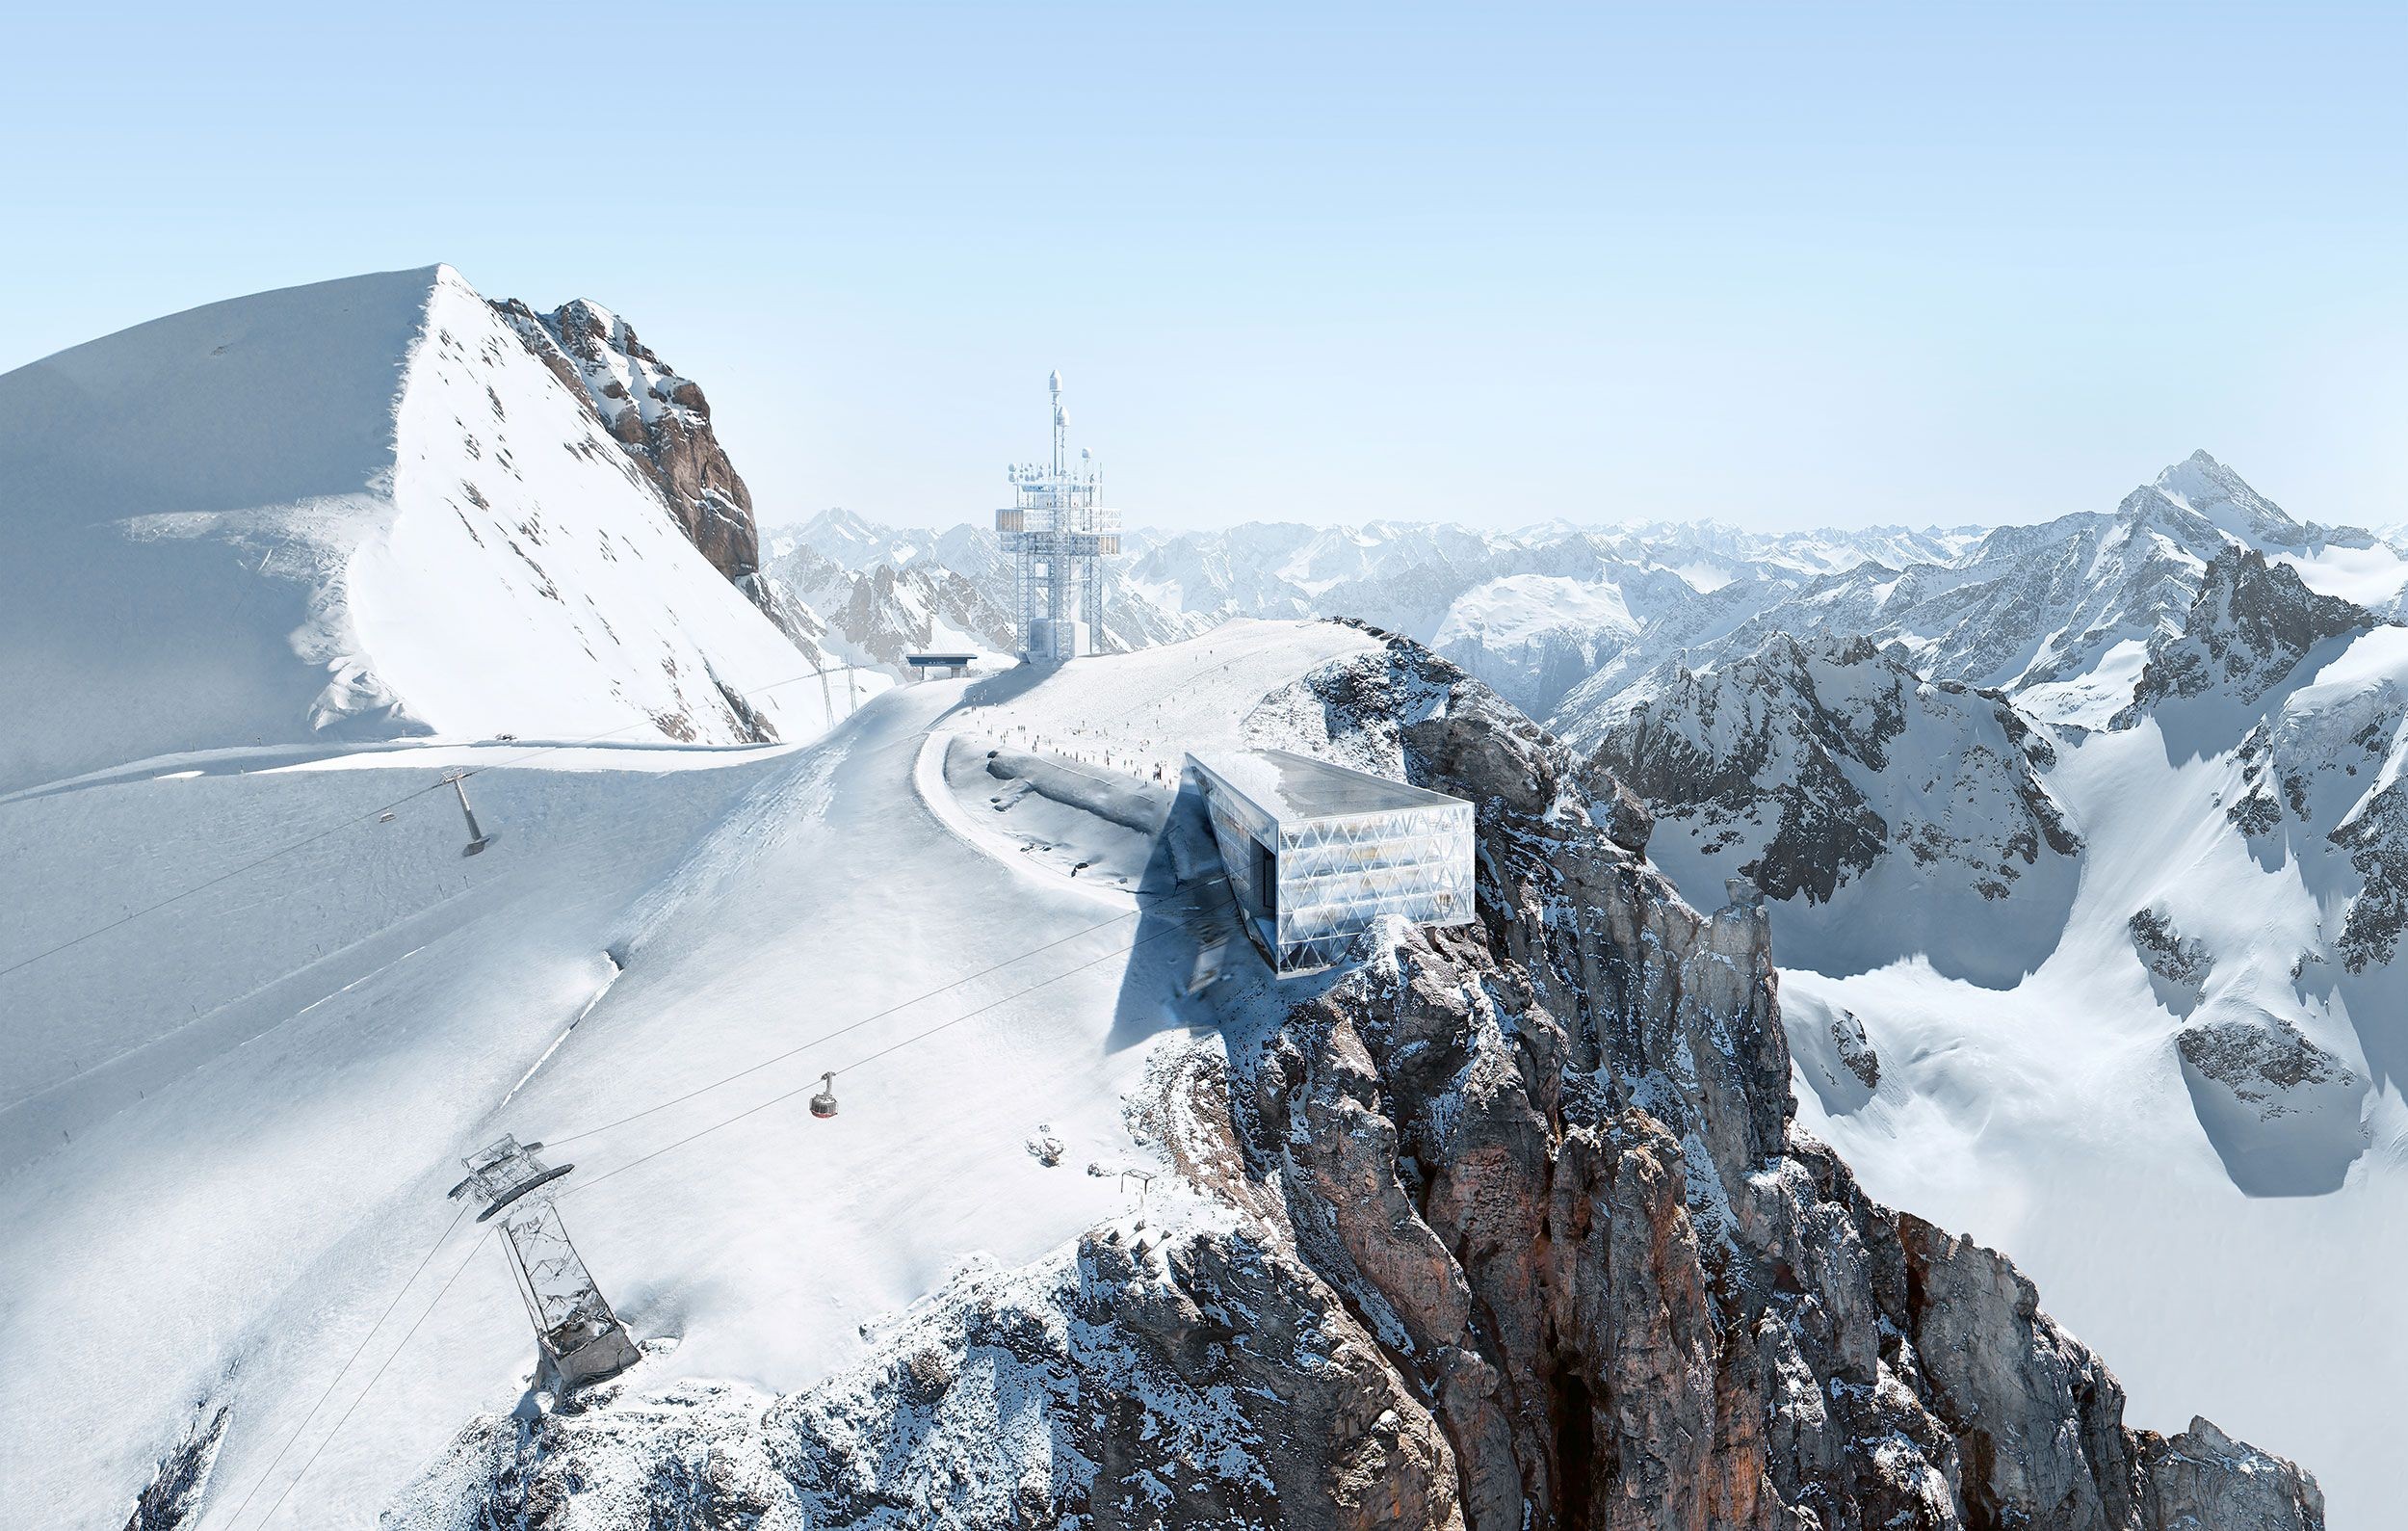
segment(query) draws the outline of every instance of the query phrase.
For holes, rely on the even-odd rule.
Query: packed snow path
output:
[[[1086,1170],[1142,1160],[1120,1117],[1155,1039],[1215,1018],[1180,992],[1188,963],[1175,933],[1000,864],[938,824],[912,791],[923,736],[972,690],[988,720],[1054,729],[1070,719],[1230,745],[1251,701],[1323,659],[1369,646],[1360,633],[1325,624],[1240,623],[1191,645],[979,682],[899,688],[816,746],[766,751],[578,751],[477,777],[479,813],[503,838],[468,861],[449,798],[334,835],[219,889],[0,979],[10,1024],[1,1114],[0,1475],[68,1524],[114,1524],[198,1404],[235,1409],[202,1525],[362,1526],[473,1412],[510,1408],[532,1372],[533,1339],[500,1254],[471,1223],[441,1248],[242,1517],[230,1515],[452,1219],[458,1156],[510,1130],[579,1165],[562,1212],[600,1284],[640,1337],[680,1339],[647,1373],[725,1376],[791,1391],[858,1351],[861,1326],[901,1308],[972,1255],[1023,1262],[1125,1204],[1116,1180]],[[0,965],[326,823],[397,797],[475,752],[434,748],[256,770],[174,771],[0,803],[0,879],[37,893]],[[645,1156],[933,1025],[991,1004],[978,1016],[839,1080],[842,1116],[818,1122],[796,1097],[651,1158]],[[609,1131],[582,1135],[879,1011],[861,1030]],[[1040,1129],[1067,1150],[1051,1169],[1024,1149]],[[389,1356],[392,1362],[327,1444],[329,1429]],[[261,1516],[324,1443],[298,1492]]]

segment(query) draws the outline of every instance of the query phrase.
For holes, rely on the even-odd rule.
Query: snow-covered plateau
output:
[[[2399,937],[2408,921],[2408,647],[2395,624],[2408,563],[2370,536],[2297,521],[2201,453],[2103,513],[2024,527],[1755,534],[1710,526],[1266,525],[1130,539],[1106,576],[1101,655],[1017,667],[993,533],[895,529],[845,512],[764,531],[700,391],[600,304],[490,303],[441,266],[259,295],[155,321],[0,377],[0,1523],[151,1531],[1200,1526],[2321,1531],[2387,1522],[2402,1244]],[[1478,919],[1426,931],[1387,918],[1334,970],[1275,982],[1237,930],[1183,755],[1243,747],[1299,751],[1473,802]],[[505,1133],[571,1170],[542,1190],[641,1359],[584,1387],[546,1373],[498,1228],[446,1192]],[[937,646],[986,656],[974,678],[893,685],[903,652]]]

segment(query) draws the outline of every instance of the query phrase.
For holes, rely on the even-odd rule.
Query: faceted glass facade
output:
[[[1328,814],[1281,815],[1231,779],[1249,775],[1191,756],[1191,768],[1203,791],[1208,817],[1238,907],[1278,972],[1285,974],[1328,966],[1344,959],[1357,937],[1387,913],[1423,925],[1463,924],[1473,917],[1473,812],[1471,804],[1298,756],[1280,755],[1278,763],[1291,789],[1307,774],[1328,773],[1336,794],[1385,805]]]

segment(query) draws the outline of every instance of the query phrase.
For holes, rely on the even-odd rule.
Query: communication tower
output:
[[[1034,663],[1058,663],[1092,650],[1092,634],[1102,610],[1100,559],[1120,553],[1119,514],[1100,503],[1100,467],[1083,448],[1074,462],[1069,459],[1060,373],[1049,376],[1052,411],[1051,462],[1013,464],[1007,470],[1017,503],[995,514],[1004,549],[1013,556],[1021,657]]]

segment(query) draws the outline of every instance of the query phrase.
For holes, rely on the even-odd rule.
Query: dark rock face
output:
[[[2283,681],[2316,644],[2372,627],[2378,620],[2349,600],[2311,593],[2290,566],[2270,564],[2259,550],[2231,546],[2210,562],[2182,633],[2155,638],[2132,704],[2114,718],[2111,726],[2130,726],[2155,705],[2168,699],[2194,697],[2218,688],[2241,702],[2256,702]]]
[[[2397,952],[2403,929],[2408,929],[2408,787],[2398,779],[2373,796],[2363,811],[2333,831],[2328,838],[2345,851],[2364,881],[2360,892],[2351,900],[2336,948],[2351,974],[2390,963]]]
[[[230,1416],[230,1409],[222,1407],[196,1416],[183,1438],[159,1462],[153,1475],[137,1499],[123,1531],[178,1531],[196,1521]]]
[[[2153,990],[2169,1010],[2186,1016],[2199,1004],[2213,967],[2212,955],[2201,940],[2182,936],[2161,905],[2136,911],[2127,922],[2135,952],[2150,974]]]
[[[1333,753],[1376,752],[1392,733],[1411,779],[1479,804],[1480,925],[1473,935],[1400,933],[1393,958],[1353,974],[1269,1037],[1234,1106],[1251,1180],[1278,1196],[1300,1247],[1387,1342],[1437,1412],[1461,1465],[1466,1525],[1482,1527],[2174,1526],[2152,1474],[2158,1447],[2121,1426],[2122,1391],[2103,1362],[2040,1312],[2032,1286],[1998,1254],[1869,1201],[1829,1150],[1790,1133],[1789,1066],[1763,913],[1750,897],[1700,917],[1586,817],[1561,747],[1539,731],[1497,727],[1490,699],[1400,644],[1386,686],[1322,673]],[[2287,1464],[2264,1483],[2230,1470],[2186,1504],[2244,1492],[2268,1525],[2321,1525],[2314,1484]],[[1413,699],[1401,719],[1353,708],[1381,693]]]
[[[712,430],[709,405],[697,384],[671,372],[621,318],[583,299],[539,314],[520,300],[492,304],[530,349],[597,417],[662,492],[688,538],[729,580],[741,582],[760,568],[759,545],[750,494]]]
[[[2337,1083],[2345,1088],[2355,1083],[2354,1075],[2340,1060],[2275,1016],[2200,1021],[2177,1033],[2177,1047],[2185,1062],[2203,1075],[2220,1083],[2266,1121],[2290,1113],[2290,1095],[2301,1087]]]
[[[1745,855],[1737,865],[1772,898],[1829,903],[1843,885],[1896,849],[1924,863],[1961,862],[1968,883],[1989,899],[2005,898],[2042,856],[2072,857],[2081,842],[2038,774],[2055,760],[2054,747],[2002,698],[1950,682],[1924,682],[1901,655],[1862,638],[1807,642],[1777,634],[1755,652],[1710,671],[1669,670],[1603,736],[1595,760],[1713,854]],[[1895,762],[1900,740],[1911,732],[1942,769]]]
[[[1269,697],[1248,725],[1465,798],[1478,805],[1478,921],[1426,932],[1392,923],[1366,936],[1361,963],[1291,1009],[1163,1057],[1140,1113],[1207,1211],[1160,1232],[1123,1219],[1033,1268],[967,1277],[914,1309],[863,1366],[798,1395],[750,1410],[694,1384],[641,1399],[590,1398],[529,1423],[478,1422],[386,1520],[391,1529],[502,1523],[534,1531],[685,1524],[1394,1528],[1398,1531],[2322,1531],[2322,1502],[2307,1474],[2196,1425],[2171,1441],[2124,1428],[2122,1389],[2102,1361],[2042,1312],[2032,1286],[2001,1255],[1869,1201],[1830,1149],[1792,1131],[1791,1071],[1763,902],[1745,883],[1711,916],[1683,904],[1631,845],[1619,789],[1459,671],[1400,641]]]

